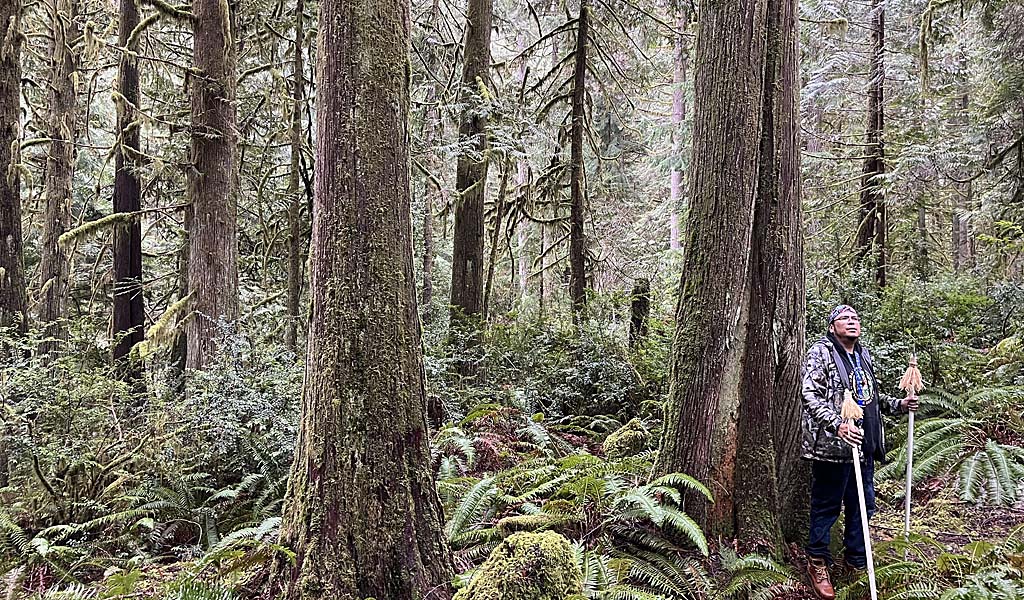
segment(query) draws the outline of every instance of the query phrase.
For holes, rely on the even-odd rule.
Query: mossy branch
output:
[[[140,215],[143,211],[136,211],[134,212],[121,212],[112,214],[97,220],[88,222],[66,232],[58,238],[58,244],[64,249],[79,239],[97,232],[112,226],[130,223]]]
[[[194,15],[190,10],[190,6],[184,5],[173,6],[163,0],[142,0],[146,3],[152,6],[158,11],[164,15],[180,21],[191,21],[195,19]]]
[[[165,311],[147,331],[144,340],[133,346],[130,356],[131,360],[144,360],[153,354],[158,346],[170,339],[175,328],[173,324],[177,317],[187,309],[195,293],[191,293],[169,306]]]
[[[132,55],[136,54],[134,50],[137,46],[139,38],[143,32],[158,21],[165,14],[159,11],[152,14],[138,24],[130,33],[126,42],[126,52]]]

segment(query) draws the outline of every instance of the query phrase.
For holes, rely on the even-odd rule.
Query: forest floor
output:
[[[915,546],[921,554],[920,559],[935,561],[942,553],[971,554],[971,544],[982,543],[978,551],[983,553],[986,546],[999,544],[1007,540],[1014,531],[1024,526],[1024,497],[1013,506],[986,506],[969,503],[957,498],[953,479],[936,477],[916,486],[911,509],[911,532],[915,538],[926,542]],[[876,566],[884,561],[899,560],[899,548],[904,534],[904,507],[902,493],[902,483],[894,481],[877,482],[876,512],[871,523],[872,541],[876,550]],[[791,545],[789,563],[801,576],[803,587],[781,596],[778,600],[816,600],[806,576],[806,557],[801,548]],[[837,565],[832,571],[834,583],[842,595],[842,588],[857,584],[857,577],[845,572]],[[857,600],[861,594],[846,595],[845,600]]]

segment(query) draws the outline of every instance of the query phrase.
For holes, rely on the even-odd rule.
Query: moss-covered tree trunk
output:
[[[5,0],[0,8],[0,31],[4,32],[0,37],[0,327],[9,327],[23,334],[27,329],[26,302],[20,191],[20,107],[21,77],[20,58],[22,39],[20,24],[21,0]]]
[[[732,483],[736,536],[748,546],[761,546],[764,552],[782,548],[781,540],[803,522],[790,518],[789,511],[806,511],[807,482],[799,458],[800,430],[800,385],[804,340],[804,291],[803,242],[800,196],[800,153],[797,102],[799,86],[797,0],[783,0],[769,4],[759,179],[751,243],[750,289],[740,408],[737,425],[737,447],[735,479]]]
[[[0,328],[11,328],[17,333],[25,333],[27,329],[25,282],[21,217],[19,155],[20,133],[20,104],[21,82],[20,53],[22,40],[20,26],[21,0],[6,0],[0,7],[0,36]],[[9,485],[9,462],[8,439],[11,428],[7,421],[4,400],[0,398],[0,489]],[[5,359],[9,348],[0,343],[0,358]]]
[[[735,455],[735,416],[739,400],[739,358],[743,356],[745,311],[749,289],[748,269],[754,202],[758,189],[758,171],[765,70],[767,0],[737,0],[724,3],[711,0],[702,0],[698,9],[699,26],[697,43],[693,147],[690,177],[691,202],[689,212],[682,279],[676,315],[677,323],[673,344],[670,393],[657,469],[661,473],[680,471],[696,477],[718,493],[718,482],[732,482],[735,465],[725,459]],[[694,494],[686,495],[686,509],[706,526],[714,521],[705,501]]]
[[[584,131],[587,126],[585,107],[587,63],[587,51],[589,44],[590,4],[588,0],[581,0],[577,27],[572,95],[571,130],[571,182],[570,186],[571,196],[569,248],[570,292],[574,321],[578,320],[586,305],[586,243],[584,230],[586,194],[584,176],[583,139]]]
[[[272,570],[271,589],[289,599],[378,600],[447,599],[453,567],[442,533],[442,513],[430,468],[422,357],[412,261],[408,132],[410,10],[408,0],[321,0],[317,57],[317,133],[313,230],[310,259],[312,310],[310,319],[300,427],[281,526],[281,543],[296,552],[294,563],[280,556]]]
[[[238,138],[236,123],[236,65],[234,4],[233,0],[195,0],[192,5],[194,36],[194,61],[197,72],[190,80],[192,88],[192,131],[191,140],[192,162],[189,180],[191,205],[189,210],[188,291],[193,297],[191,318],[186,322],[185,331],[187,341],[186,368],[201,369],[211,360],[220,321],[233,322],[238,316],[237,232],[237,185],[236,162]]]
[[[491,31],[493,0],[469,0],[464,49],[461,100],[463,106],[459,134],[460,143],[463,147],[457,162],[456,188],[458,196],[456,204],[453,238],[451,301],[452,315],[455,319],[473,319],[482,313],[484,280],[484,217],[485,195],[488,167],[487,119],[481,105],[489,79]]]
[[[289,204],[288,213],[288,227],[287,318],[285,329],[285,345],[295,352],[298,348],[298,326],[301,314],[300,302],[303,274],[303,258],[305,243],[302,234],[301,212],[302,200],[302,192],[300,186],[301,155],[303,148],[302,110],[304,105],[304,78],[303,41],[305,36],[304,15],[304,0],[296,0],[292,66],[291,126],[289,132],[291,158],[288,187]]]
[[[113,205],[116,213],[131,213],[141,209],[141,182],[137,171],[140,139],[137,107],[140,95],[138,66],[136,55],[138,51],[138,36],[132,37],[132,33],[139,24],[139,12],[136,0],[120,0],[119,23],[119,46],[129,51],[121,53],[118,77],[118,89],[119,95],[117,125],[120,143],[115,149],[115,175]],[[144,340],[145,319],[142,280],[142,244],[141,225],[138,219],[132,219],[115,227],[113,250],[114,273],[113,328],[116,336],[120,336],[113,350],[113,359],[117,361],[127,356],[134,345]],[[137,378],[138,369],[128,368],[128,373]]]
[[[885,205],[882,182],[885,171],[884,125],[884,90],[885,70],[884,63],[885,41],[885,8],[883,0],[872,0],[871,11],[872,47],[867,94],[866,157],[863,164],[860,198],[860,221],[857,233],[857,258],[863,263],[872,260],[877,285],[884,288],[886,281],[886,235],[887,229]]]
[[[76,83],[77,79],[79,34],[78,29],[78,6],[76,0],[54,0],[51,9],[50,81],[48,99],[48,134],[50,141],[46,163],[45,186],[45,208],[40,265],[39,320],[44,327],[44,334],[51,340],[59,340],[66,337],[66,328],[60,324],[66,297],[69,269],[69,257],[57,240],[69,227],[73,188],[77,115]],[[39,352],[45,354],[56,348],[56,341],[46,341],[39,346]]]

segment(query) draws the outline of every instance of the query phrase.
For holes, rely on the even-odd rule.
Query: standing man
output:
[[[875,460],[884,461],[886,452],[884,425],[880,411],[890,414],[904,414],[919,407],[916,395],[900,400],[880,392],[869,353],[860,342],[861,326],[857,312],[849,305],[839,305],[830,313],[827,324],[827,334],[812,345],[807,356],[802,383],[803,437],[802,457],[812,461],[812,472],[809,543],[806,548],[809,574],[815,593],[824,600],[831,600],[836,596],[827,569],[834,563],[829,550],[831,529],[845,505],[844,564],[849,569],[866,569],[866,557],[851,445],[860,445],[865,496],[868,514],[876,512],[873,476]],[[864,411],[864,419],[855,426],[840,418],[840,408],[847,388]]]

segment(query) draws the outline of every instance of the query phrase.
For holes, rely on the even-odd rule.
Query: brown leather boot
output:
[[[829,577],[828,568],[824,559],[808,556],[808,572],[813,589],[817,596],[823,600],[834,600],[835,596],[835,591]]]

